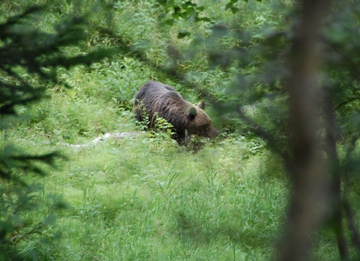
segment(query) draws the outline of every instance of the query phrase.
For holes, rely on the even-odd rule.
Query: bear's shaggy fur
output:
[[[220,133],[212,124],[210,117],[205,112],[205,103],[202,102],[197,105],[193,105],[183,99],[181,95],[173,88],[156,81],[149,81],[142,86],[136,95],[134,104],[137,121],[142,121],[146,119],[143,117],[149,117],[149,128],[154,127],[156,116],[162,117],[172,124],[174,128],[173,130],[175,134],[173,137],[180,145],[186,145],[190,139],[190,135],[194,134],[200,136],[214,138]]]

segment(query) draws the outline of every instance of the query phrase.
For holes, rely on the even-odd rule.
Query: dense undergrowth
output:
[[[71,85],[69,89],[48,84],[48,98],[29,107],[19,107],[18,112],[25,117],[22,122],[13,122],[13,128],[1,133],[0,147],[12,142],[29,152],[59,150],[66,158],[57,159],[57,169],[51,169],[45,178],[28,177],[30,183],[38,186],[33,195],[40,201],[38,209],[27,214],[24,218],[28,225],[18,232],[21,236],[13,246],[20,250],[20,257],[29,260],[270,260],[285,216],[288,186],[281,161],[268,150],[264,141],[250,134],[246,124],[230,117],[227,112],[220,112],[208,102],[208,111],[221,135],[213,141],[201,141],[205,144],[197,153],[178,146],[167,134],[146,135],[139,137],[105,141],[97,146],[77,149],[59,145],[63,142],[74,144],[85,143],[107,132],[127,132],[138,130],[132,111],[133,97],[142,84],[152,78],[173,86],[191,102],[196,103],[200,97],[198,90],[190,88],[185,82],[165,72],[163,68],[171,64],[169,45],[174,46],[183,55],[176,67],[186,80],[194,83],[209,91],[219,100],[232,99],[224,86],[232,85],[235,73],[232,69],[222,70],[213,66],[204,54],[208,48],[239,45],[226,35],[218,41],[206,41],[211,35],[211,23],[179,19],[172,25],[161,23],[158,18],[164,10],[154,6],[155,1],[88,1],[45,0],[23,1],[1,2],[1,19],[17,13],[32,4],[45,4],[47,9],[42,16],[30,21],[45,31],[53,31],[53,25],[70,15],[88,14],[88,41],[75,48],[67,48],[68,55],[84,53],[100,47],[119,47],[121,43],[131,48],[120,47],[119,54],[88,67],[79,66],[70,70],[58,70],[61,82]],[[225,2],[203,0],[196,2],[207,7],[202,15],[233,27],[242,27],[261,37],[264,28],[281,28],[285,19],[280,12],[270,9],[272,4],[289,5],[288,1],[238,2],[240,10],[236,15],[224,9]],[[322,260],[337,260],[337,252],[334,238],[325,232],[317,237],[315,256]],[[27,228],[48,215],[53,217],[46,230],[25,236]],[[265,121],[267,117],[250,106],[248,112]],[[178,32],[185,29],[192,34],[178,39]],[[243,71],[256,70],[257,60]],[[54,208],[54,203],[64,204],[62,208]],[[47,241],[42,240],[42,236],[47,236]]]

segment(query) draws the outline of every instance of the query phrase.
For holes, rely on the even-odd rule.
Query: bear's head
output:
[[[212,124],[212,122],[210,118],[206,113],[204,110],[205,108],[205,103],[201,101],[198,105],[192,106],[190,107],[188,115],[189,119],[189,122],[187,128],[188,133],[198,135],[204,137],[215,138],[219,133],[219,132]]]

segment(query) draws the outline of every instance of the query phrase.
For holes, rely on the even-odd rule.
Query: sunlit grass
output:
[[[276,237],[285,202],[284,198],[285,186],[281,180],[271,178],[263,179],[258,175],[262,168],[258,162],[261,156],[236,164],[238,155],[227,155],[228,162],[215,155],[222,155],[225,149],[232,149],[230,143],[219,147],[207,147],[196,154],[178,150],[170,140],[163,140],[161,145],[156,141],[127,139],[116,142],[105,142],[97,147],[75,151],[66,148],[67,155],[73,160],[65,163],[60,172],[54,172],[45,179],[45,190],[49,193],[61,193],[71,207],[60,215],[58,224],[65,232],[63,242],[71,249],[63,259],[81,260],[96,252],[97,259],[110,260],[115,257],[127,260],[135,258],[157,260],[162,257],[186,258],[196,260],[200,258],[218,260],[225,256],[250,256],[265,260],[270,255],[273,241]],[[155,141],[158,149],[169,146],[165,152],[151,150]],[[262,244],[262,250],[255,251]],[[76,251],[78,256],[69,254]]]

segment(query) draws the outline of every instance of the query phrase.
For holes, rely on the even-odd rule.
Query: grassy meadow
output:
[[[102,1],[112,5],[111,12],[96,1],[37,0],[27,1],[15,0],[1,3],[1,20],[22,10],[29,4],[46,4],[49,8],[41,15],[30,22],[43,30],[52,32],[54,24],[78,12],[89,14],[88,41],[81,46],[65,50],[71,55],[84,53],[97,48],[113,47],[121,40],[142,51],[145,56],[137,58],[132,52],[121,52],[89,67],[78,66],[70,70],[59,69],[59,77],[62,82],[71,85],[71,89],[48,84],[48,98],[29,107],[18,107],[23,119],[12,123],[12,128],[1,133],[0,147],[12,142],[28,153],[59,151],[64,157],[57,159],[56,168],[49,168],[47,177],[27,177],[29,183],[38,186],[33,195],[39,200],[39,208],[23,217],[30,226],[38,220],[46,219],[49,225],[41,233],[19,239],[16,245],[29,260],[239,260],[270,260],[286,214],[288,184],[281,160],[267,149],[263,141],[249,134],[246,126],[236,130],[225,120],[225,116],[208,102],[207,110],[221,134],[214,140],[201,139],[202,148],[196,152],[180,147],[164,133],[119,139],[108,139],[95,146],[72,148],[61,143],[84,144],[108,132],[122,132],[141,131],[134,118],[132,104],[137,90],[150,78],[173,86],[189,101],[196,103],[200,100],[198,92],[158,69],[169,63],[167,47],[170,43],[190,58],[180,64],[179,68],[187,78],[213,92],[219,98],[228,96],[225,86],[233,80],[234,72],[211,67],[204,56],[209,44],[202,40],[209,34],[210,25],[206,23],[195,24],[183,19],[176,20],[172,26],[159,24],[158,17],[160,13],[151,0]],[[283,17],[271,9],[271,5],[289,1],[239,2],[240,12],[236,15],[224,9],[227,1],[198,0],[197,4],[206,6],[205,14],[215,20],[234,25],[240,24],[255,33],[261,25],[280,27]],[[316,237],[314,260],[338,260],[335,238],[325,232]],[[177,33],[185,28],[193,33],[189,36],[178,39]],[[232,45],[231,39],[222,39],[221,45]],[[108,27],[112,30],[112,34],[105,32]],[[35,83],[37,79],[28,79]]]

